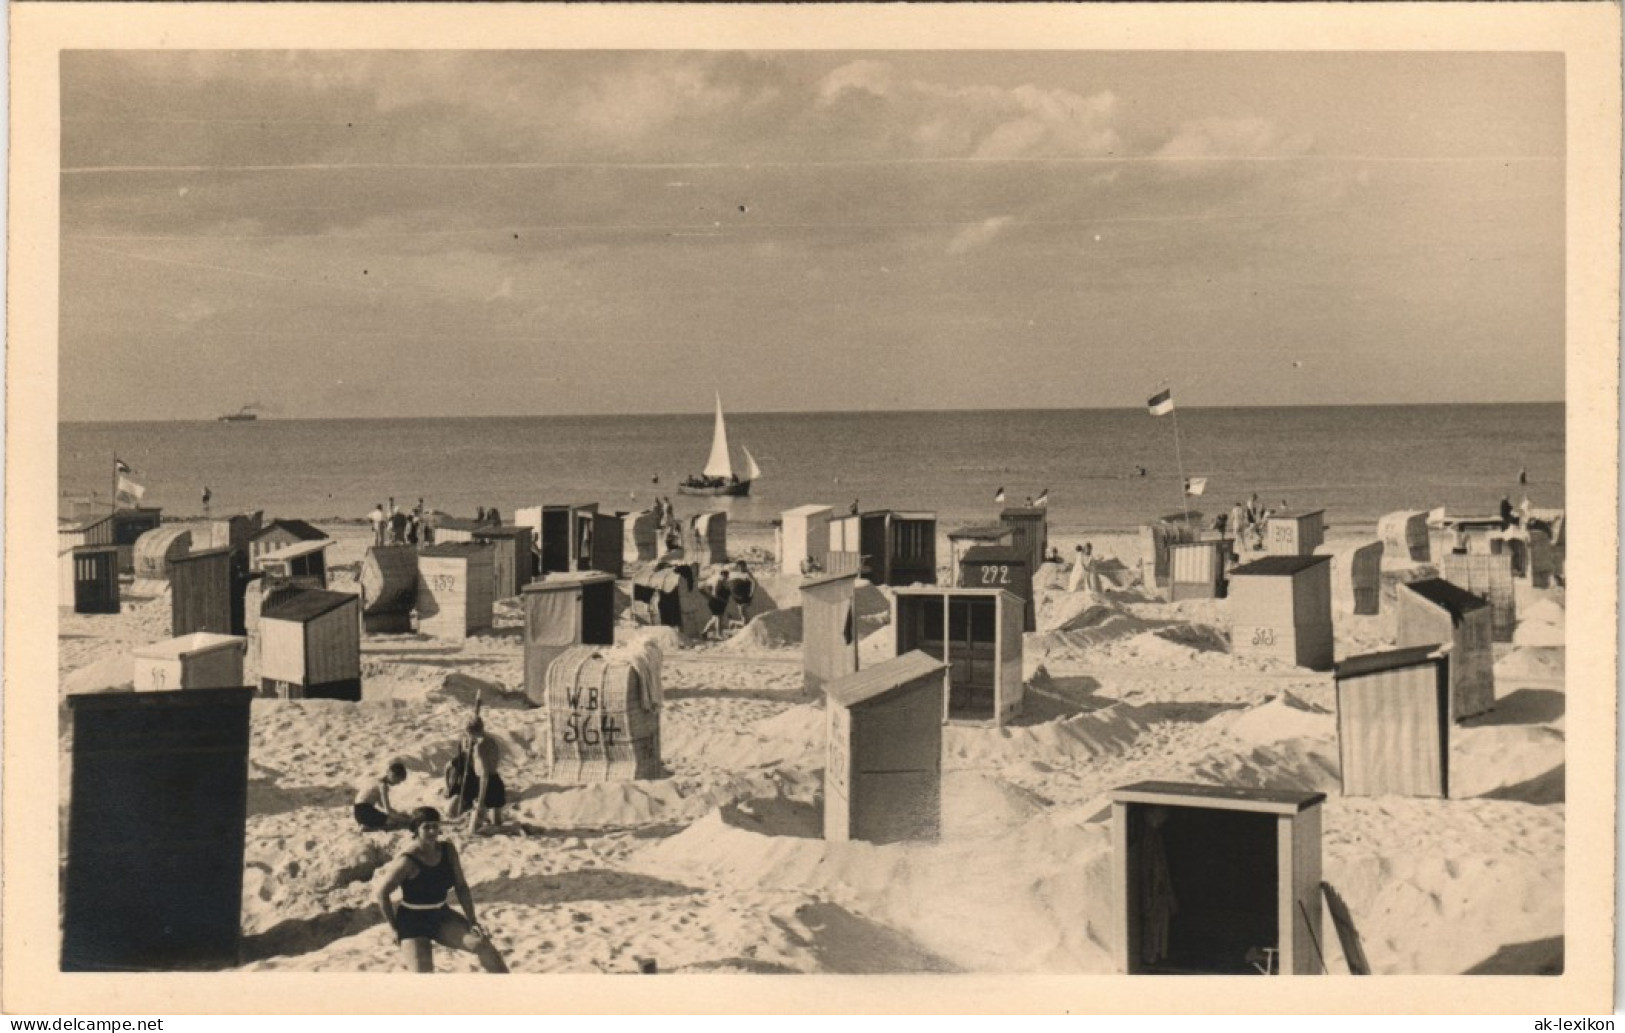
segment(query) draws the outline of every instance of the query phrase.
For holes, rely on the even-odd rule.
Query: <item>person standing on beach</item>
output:
[[[476,715],[467,724],[458,755],[454,759],[456,781],[452,811],[454,818],[467,810],[470,815],[468,832],[476,834],[484,823],[487,809],[492,812],[493,824],[502,825],[506,799],[505,784],[499,772],[500,754],[496,740],[486,735],[482,719]]]
[[[708,639],[714,637],[720,640],[723,636],[723,623],[731,598],[731,593],[726,568],[721,568],[716,574],[710,590],[707,594],[710,617],[702,632],[702,637]]]
[[[210,505],[212,498],[211,492],[206,484],[202,490],[201,499],[204,515],[207,519],[210,514]]]
[[[384,531],[386,519],[386,515],[381,504],[375,504],[374,509],[368,514],[368,518],[373,527],[374,535],[374,546],[381,546],[385,545],[385,535]]]
[[[738,607],[741,625],[750,620],[749,609],[756,585],[745,560],[738,560],[734,569],[728,576],[729,597],[732,603]]]
[[[508,973],[505,960],[477,921],[473,899],[454,844],[441,840],[441,816],[434,807],[418,807],[408,818],[414,841],[397,857],[374,892],[374,900],[399,944],[408,970],[417,973],[433,973],[433,944],[473,953],[487,973]],[[454,890],[463,913],[452,910],[446,898]],[[402,896],[398,907],[391,898],[396,889]]]

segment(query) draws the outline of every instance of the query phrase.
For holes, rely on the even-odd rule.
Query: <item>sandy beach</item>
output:
[[[1324,792],[1322,877],[1345,901],[1374,974],[1547,973],[1562,971],[1564,924],[1564,590],[1519,584],[1516,640],[1495,645],[1495,709],[1454,726],[1450,739],[1451,799],[1341,796],[1333,675],[1232,654],[1229,600],[1167,601],[1140,581],[1141,540],[1133,534],[1062,535],[1051,541],[1066,557],[1085,539],[1113,573],[1099,593],[1067,591],[1065,569],[1048,563],[1035,576],[1037,630],[1023,637],[1024,710],[1009,727],[954,722],[943,729],[942,836],[936,843],[835,843],[822,839],[825,702],[803,692],[797,579],[776,574],[771,531],[735,530],[729,555],[752,559],[768,608],[725,642],[687,643],[672,629],[637,628],[622,611],[616,641],[655,640],[663,650],[662,779],[587,784],[552,782],[546,759],[547,714],[524,699],[522,617],[516,599],[497,601],[493,628],[458,643],[404,633],[362,638],[362,702],[254,700],[242,916],[245,970],[400,971],[400,953],[371,900],[373,879],[407,843],[406,832],[361,832],[349,814],[355,784],[400,756],[410,773],[393,795],[396,808],[439,803],[440,775],[478,691],[501,750],[511,798],[505,827],[475,838],[453,829],[482,920],[516,973],[632,973],[647,958],[663,972],[802,973],[957,972],[1112,973],[1110,790],[1145,779]],[[128,687],[132,648],[169,637],[170,597],[163,582],[127,583],[120,615],[60,615],[61,693]],[[1392,609],[1362,617],[1339,595],[1333,609],[1337,659],[1393,647]],[[868,586],[856,596],[862,667],[890,657],[889,589]],[[337,543],[329,552],[330,588],[349,591],[371,536],[364,526],[325,525]],[[1329,918],[1323,960],[1330,973],[1349,971]],[[436,950],[439,970],[477,972],[474,956]],[[1335,526],[1331,546],[1369,541],[1375,528]],[[64,719],[60,745],[64,793],[71,759],[71,723]],[[1416,566],[1387,559],[1384,572]]]

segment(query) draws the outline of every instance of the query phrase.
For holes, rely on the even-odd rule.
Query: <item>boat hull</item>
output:
[[[751,481],[745,481],[735,484],[727,484],[714,487],[700,487],[678,484],[677,493],[681,495],[718,497],[719,496],[742,497],[749,495],[751,485]]]

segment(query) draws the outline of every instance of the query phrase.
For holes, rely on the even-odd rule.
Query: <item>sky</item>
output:
[[[207,419],[253,402],[267,418],[517,415],[709,411],[715,391],[733,411],[1131,407],[1169,381],[1181,406],[1562,400],[1564,377],[1564,68],[1561,54],[1388,52],[71,51],[62,55],[60,417],[65,420]]]

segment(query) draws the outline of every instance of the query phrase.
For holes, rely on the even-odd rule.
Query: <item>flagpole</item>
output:
[[[112,453],[112,476],[110,500],[110,513],[116,514],[117,510],[118,486],[118,460],[116,453]]]
[[[1194,532],[1191,526],[1190,512],[1188,502],[1187,482],[1183,470],[1178,423],[1178,408],[1176,403],[1172,409],[1174,438],[1176,453],[1176,466],[1178,473],[1181,498],[1181,509],[1185,517],[1187,530]]]

